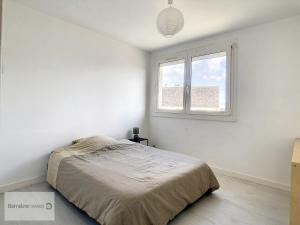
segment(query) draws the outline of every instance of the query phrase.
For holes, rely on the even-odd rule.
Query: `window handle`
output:
[[[186,94],[189,94],[189,87],[187,85],[185,89],[186,89]]]

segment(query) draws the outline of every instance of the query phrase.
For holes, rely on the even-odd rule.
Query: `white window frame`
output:
[[[152,109],[152,116],[165,117],[169,117],[187,119],[219,120],[222,121],[236,121],[236,89],[235,80],[237,61],[236,57],[237,53],[237,42],[230,42],[228,43],[216,44],[197,48],[189,49],[179,52],[171,54],[157,56],[153,59],[153,63],[152,67],[154,82],[152,90],[154,94],[152,96],[153,100]],[[205,55],[213,54],[226,51],[227,76],[226,81],[226,108],[225,112],[201,111],[190,111],[191,97],[191,82],[192,72],[191,68],[192,62],[192,58]],[[183,60],[185,61],[185,67],[184,94],[183,98],[184,110],[164,110],[158,108],[158,101],[159,88],[160,64],[174,61]]]

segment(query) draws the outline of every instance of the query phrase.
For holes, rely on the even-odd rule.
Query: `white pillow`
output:
[[[130,141],[127,139],[122,139],[118,141],[122,144],[135,144],[135,142]]]

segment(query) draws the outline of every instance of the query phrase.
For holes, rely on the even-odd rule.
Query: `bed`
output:
[[[49,157],[47,179],[48,183],[72,203],[103,225],[165,225],[188,205],[194,202],[206,193],[211,192],[219,188],[219,184],[214,174],[207,164],[195,158],[173,152],[158,149],[127,141],[118,141],[105,136],[98,136],[76,140],[72,145],[53,151]]]

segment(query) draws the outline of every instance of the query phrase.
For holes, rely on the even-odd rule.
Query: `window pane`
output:
[[[185,67],[184,60],[177,60],[179,61],[167,62],[169,63],[160,64],[159,83],[158,108],[165,110],[183,110],[184,81]]]
[[[226,79],[227,75],[226,58],[226,52],[220,52],[222,53],[211,54],[192,58],[192,67],[191,90],[191,104],[190,111],[201,111],[224,112],[226,109]]]

